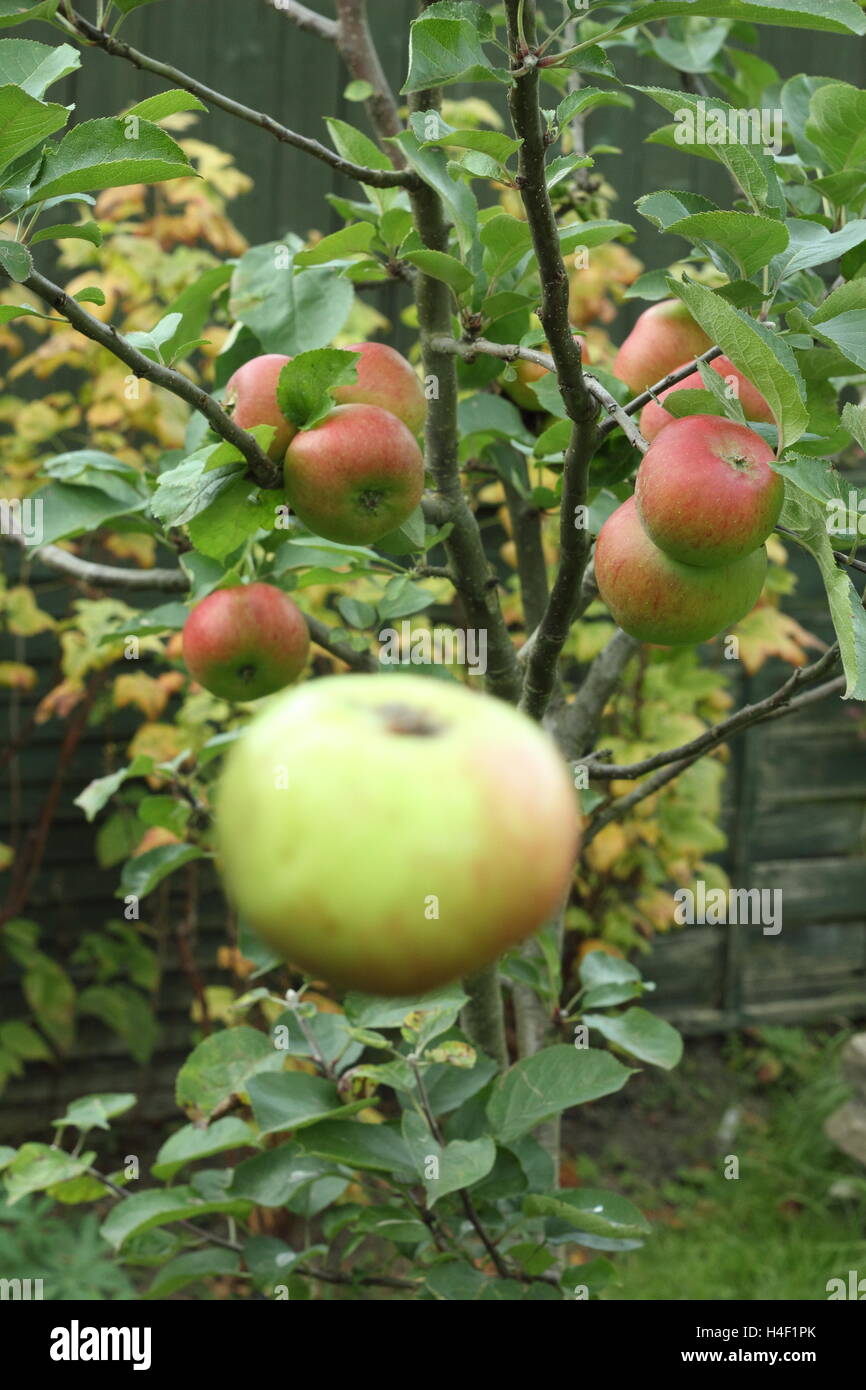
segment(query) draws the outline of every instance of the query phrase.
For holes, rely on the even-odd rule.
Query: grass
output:
[[[699,1043],[677,1074],[644,1076],[638,1106],[594,1152],[577,1163],[580,1179],[619,1189],[648,1213],[654,1232],[641,1249],[614,1256],[619,1283],[605,1290],[606,1300],[722,1300],[823,1301],[831,1278],[847,1279],[851,1269],[866,1277],[866,1171],[833,1148],[823,1133],[823,1121],[848,1096],[839,1076],[838,1054],[848,1034],[776,1028],[729,1040],[720,1051],[717,1044]]]

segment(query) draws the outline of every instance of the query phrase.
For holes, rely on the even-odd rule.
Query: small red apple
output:
[[[763,395],[756,388],[734,365],[726,356],[719,356],[706,365],[724,378],[733,378],[737,397],[747,419],[768,423],[773,423],[773,414]],[[650,401],[643,409],[640,416],[640,430],[647,443],[652,442],[661,430],[676,418],[659,403],[673,392],[685,389],[698,390],[705,389],[700,373],[696,371],[662,393],[656,401]]]
[[[356,364],[357,380],[353,383],[336,387],[332,393],[337,404],[366,404],[378,406],[397,416],[416,436],[423,427],[427,410],[427,403],[422,384],[416,372],[406,358],[388,345],[375,342],[365,342],[350,346],[344,350],[360,354],[360,359]]]
[[[695,566],[715,566],[737,560],[763,543],[776,525],[784,499],[784,481],[770,466],[775,454],[762,437],[745,426],[714,415],[695,415],[673,421],[660,433],[643,458],[637,474],[636,503],[641,522],[653,542],[673,559]]]
[[[260,425],[273,425],[276,432],[267,452],[274,461],[281,461],[297,428],[281,413],[277,398],[277,390],[280,373],[291,358],[281,354],[264,354],[248,361],[233,374],[226,385],[224,403],[236,424],[246,431]]]
[[[213,694],[230,701],[256,700],[296,681],[305,667],[309,650],[309,633],[303,616],[292,600],[280,589],[265,583],[254,583],[215,591],[192,608],[183,630],[183,656],[190,675]]]
[[[424,461],[417,442],[407,426],[395,415],[375,405],[357,404],[338,406],[313,429],[300,431],[292,440],[285,457],[285,488],[291,507],[305,525],[321,537],[342,543],[368,545],[400,527],[418,505],[424,489]]]
[[[619,627],[640,641],[661,645],[689,645],[704,641],[739,622],[753,607],[761,595],[768,560],[763,546],[732,563],[712,568],[692,566],[676,561],[655,546],[641,525],[633,496],[620,506],[603,525],[595,546],[595,574],[599,592]]]
[[[613,373],[637,395],[686,362],[700,355],[712,346],[712,341],[691,316],[682,301],[673,299],[654,304],[640,315],[618,352],[613,365]]]

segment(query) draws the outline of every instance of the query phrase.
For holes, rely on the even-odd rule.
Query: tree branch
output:
[[[269,7],[286,16],[300,29],[325,40],[335,41],[337,34],[337,25],[335,21],[319,14],[297,0],[264,0]]]
[[[259,446],[253,436],[242,430],[209,394],[180,372],[155,362],[126,341],[113,326],[104,324],[58,286],[36,271],[22,283],[58,311],[80,333],[105,348],[130,368],[136,377],[144,378],[178,396],[202,414],[221,437],[236,447],[249,464],[252,476],[261,487],[274,488],[282,485],[281,470]]]
[[[48,568],[79,582],[105,588],[117,588],[132,591],[157,591],[171,593],[185,593],[189,587],[189,580],[182,570],[156,569],[148,571],[134,571],[85,560],[52,544],[27,547],[24,536],[3,532],[3,538],[15,542],[27,550],[28,555],[37,558]],[[326,624],[306,613],[304,618],[313,641],[324,650],[356,671],[374,673],[380,669],[375,657],[367,651],[357,651],[332,636]]]
[[[549,354],[515,344],[499,344],[481,337],[457,340],[449,335],[435,338],[435,345],[438,350],[454,354],[471,363],[478,354],[495,357],[510,362],[520,360],[527,361],[551,371],[557,371],[553,357]],[[619,425],[635,448],[644,453],[648,446],[636,424],[598,380],[589,373],[584,373],[583,378],[587,389],[609,415],[615,425]]]
[[[516,184],[520,191],[538,263],[542,295],[538,313],[548,341],[565,410],[574,427],[565,453],[560,519],[560,563],[526,669],[521,704],[530,717],[542,719],[555,683],[557,662],[570,627],[591,545],[584,519],[590,462],[596,445],[598,404],[583,378],[581,352],[574,338],[568,314],[568,277],[560,247],[559,233],[546,182],[546,143],[538,92],[539,76],[535,63],[527,69],[524,40],[531,50],[536,40],[536,0],[505,0],[512,71],[522,70],[509,92],[509,106],[515,134],[521,141]]]
[[[557,725],[556,734],[561,747],[571,753],[583,753],[593,742],[604,707],[615,689],[626,666],[639,649],[639,642],[618,629],[592,663],[574,701],[563,708]]]
[[[700,356],[679,367],[635,397],[619,409],[628,416],[637,413],[647,404],[663,392],[695,372],[700,362],[708,363],[722,354],[722,348],[713,346]],[[622,422],[618,419],[610,418],[602,423],[599,429],[599,436],[603,437]]]
[[[366,0],[337,0],[337,17],[335,37],[338,50],[353,79],[368,82],[373,92],[364,104],[380,142],[387,140],[399,133],[403,127],[395,98],[384,72],[367,23]],[[399,146],[389,144],[387,152],[399,166],[405,167],[405,158]]]
[[[375,170],[344,159],[318,141],[302,135],[281,124],[265,113],[257,111],[219,92],[173,66],[151,57],[91,23],[73,10],[69,10],[67,28],[76,36],[114,56],[124,59],[140,70],[148,71],[238,118],[263,129],[280,141],[313,156],[348,177],[372,187],[414,187],[419,181],[413,172],[405,169]]]

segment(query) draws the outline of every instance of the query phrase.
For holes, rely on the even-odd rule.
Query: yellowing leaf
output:
[[[168,701],[169,693],[161,681],[148,675],[142,671],[117,676],[114,682],[114,704],[118,709],[130,706],[138,707],[149,720],[155,720],[164,710]]]
[[[56,628],[56,622],[52,617],[38,608],[33,591],[24,585],[18,585],[8,590],[4,598],[4,607],[9,630],[17,636],[27,637]]]
[[[806,664],[807,656],[806,649],[822,649],[824,644],[800,625],[793,617],[768,604],[762,604],[743,619],[736,629],[740,659],[747,672],[754,675],[770,657],[777,657],[793,666],[800,667]]]
[[[614,822],[603,828],[590,843],[585,853],[585,859],[590,868],[600,873],[608,873],[615,864],[618,858],[624,854],[629,846],[626,832],[620,824]]]
[[[37,683],[38,677],[35,669],[23,663],[11,662],[0,662],[0,687],[16,689],[25,691],[33,689]]]

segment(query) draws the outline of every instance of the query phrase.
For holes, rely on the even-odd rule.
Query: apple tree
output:
[[[237,945],[245,979],[179,1071],[176,1100],[189,1121],[163,1144],[148,1178],[99,1169],[89,1136],[128,1113],[131,1095],[88,1095],[57,1120],[55,1141],[4,1153],[8,1200],[43,1189],[65,1201],[109,1201],[102,1234],[126,1259],[156,1263],[153,1298],[210,1275],[230,1275],[278,1298],[347,1287],[353,1295],[462,1299],[594,1297],[616,1273],[606,1255],[645,1238],[646,1218],[616,1193],[560,1186],[560,1119],[569,1109],[619,1091],[636,1065],[676,1066],[682,1046],[674,1030],[640,1004],[647,987],[619,950],[574,954],[572,926],[599,936],[596,896],[633,823],[647,864],[647,821],[667,794],[695,824],[717,786],[717,753],[737,732],[822,699],[866,696],[866,620],[856,588],[857,499],[834,464],[866,435],[858,392],[866,376],[866,156],[862,94],[849,83],[802,75],[785,82],[751,51],[760,25],[861,36],[866,19],[854,0],[656,0],[649,2],[420,0],[399,95],[387,86],[361,0],[337,0],[335,20],[293,0],[266,0],[271,24],[290,23],[336,49],[372,134],[333,118],[323,140],[294,130],[125,41],[123,19],[149,0],[98,0],[87,16],[70,0],[0,0],[0,148],[2,325],[27,316],[57,321],[123,366],[131,400],[142,381],[184,418],[183,441],[143,470],[87,446],[46,460],[37,488],[4,514],[4,535],[61,575],[130,601],[102,611],[103,639],[136,661],[211,605],[229,613],[240,594],[246,638],[270,613],[249,607],[254,585],[277,593],[285,633],[307,628],[268,688],[295,679],[311,645],[313,674],[393,681],[383,654],[386,629],[441,611],[484,642],[483,669],[402,652],[430,682],[469,680],[543,729],[582,807],[582,845],[562,908],[519,948],[422,996],[325,991],[322,976],[295,972],[241,920]],[[331,201],[344,226],[309,244],[292,235],[257,245],[204,270],[148,326],[119,332],[97,289],[63,287],[46,272],[44,243],[102,239],[90,209],[96,193],[188,178],[189,156],[161,123],[216,107],[250,125],[251,137],[297,148],[345,177],[345,192]],[[133,786],[146,823],[166,838],[124,865],[118,894],[133,917],[161,882],[215,855],[213,813],[222,762],[257,712],[211,674],[221,650],[187,631],[191,672],[212,695],[204,734],[164,757],[156,747],[82,790],[78,803],[91,820]],[[718,165],[720,202],[679,189],[645,192],[636,215],[683,242],[682,261],[643,273],[624,249],[634,226],[608,216],[613,152],[588,138],[600,110],[641,102],[672,116],[653,139]],[[378,378],[361,394],[370,316],[363,289],[395,279],[405,288],[424,403],[423,480],[413,430]],[[322,506],[329,462],[354,467],[368,443],[399,472],[418,468],[395,517],[362,535]],[[77,125],[46,92],[95,48],[154,77],[154,94],[126,111]],[[810,662],[780,608],[789,545],[805,548],[821,571],[837,640]],[[762,701],[731,712],[715,703],[726,662],[753,643],[790,659],[793,673]],[[79,542],[124,519],[174,562],[141,570],[82,558]],[[625,288],[648,306],[617,356],[592,329]],[[656,740],[611,717],[635,683],[668,711]],[[668,66],[667,86],[625,85],[615,68],[623,46]],[[243,408],[238,376],[266,358],[271,364],[266,408]],[[488,544],[491,506],[507,528],[510,578]],[[658,437],[681,485],[665,493],[666,466],[638,471]],[[43,20],[54,45],[14,37],[25,20]],[[135,591],[161,590],[163,605],[136,612]],[[643,901],[664,895],[666,874],[654,865]],[[726,506],[699,505],[718,473]],[[218,353],[201,336],[210,320],[224,327]],[[696,604],[689,630],[663,623]],[[322,496],[298,482],[321,466]],[[742,535],[720,534],[742,511]],[[455,83],[477,95],[448,99]],[[40,504],[30,533],[26,503]]]

